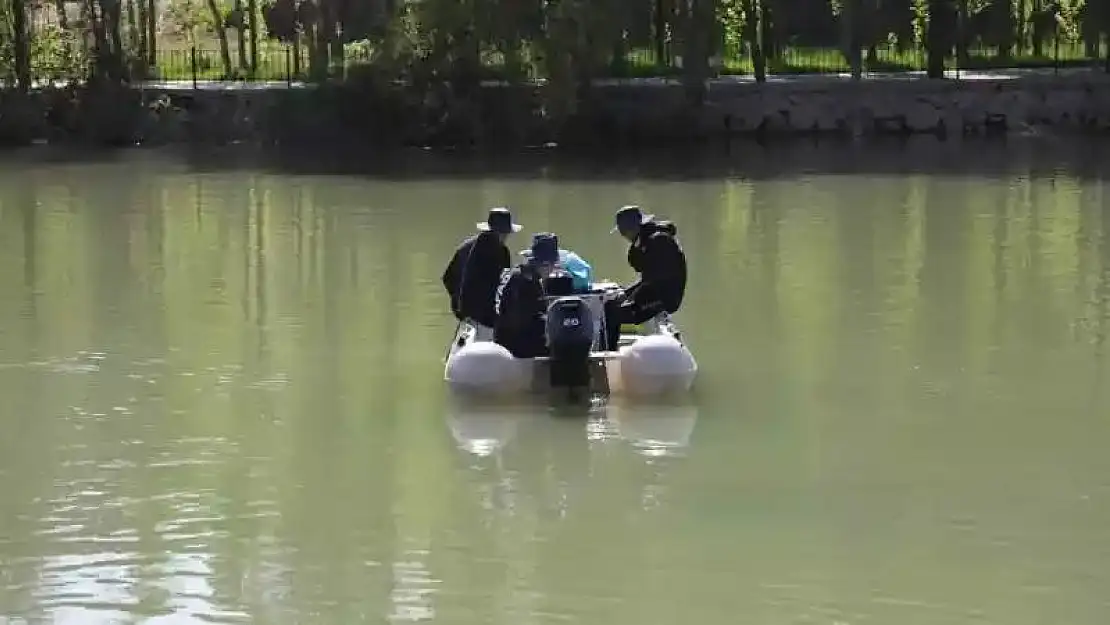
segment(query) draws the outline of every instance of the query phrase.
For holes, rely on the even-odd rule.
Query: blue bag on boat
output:
[[[577,292],[588,292],[592,285],[592,266],[578,255],[572,251],[561,249],[559,251],[560,258],[559,265],[568,273],[572,276],[574,287]]]
[[[592,286],[592,266],[573,251],[560,248],[558,266],[571,276],[575,293],[588,293]],[[526,258],[531,258],[531,250],[523,250],[519,253]]]

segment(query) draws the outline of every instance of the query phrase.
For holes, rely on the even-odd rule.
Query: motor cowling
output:
[[[560,297],[573,295],[575,292],[573,278],[568,272],[557,270],[544,280],[544,290],[545,294],[551,297]]]
[[[546,317],[546,332],[549,351],[550,381],[552,387],[565,387],[572,388],[590,386],[590,353],[592,349],[595,333],[595,320],[587,302],[578,297],[561,297],[550,304]]]

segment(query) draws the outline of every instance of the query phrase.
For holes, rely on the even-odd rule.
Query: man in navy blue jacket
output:
[[[677,227],[669,222],[655,220],[654,215],[644,214],[638,206],[624,206],[616,214],[614,231],[630,242],[627,258],[629,265],[640,274],[638,279],[624,289],[624,297],[607,303],[606,310],[608,349],[614,352],[618,347],[621,324],[641,324],[663,312],[674,313],[681,307],[687,280],[687,266],[685,254],[677,239]]]

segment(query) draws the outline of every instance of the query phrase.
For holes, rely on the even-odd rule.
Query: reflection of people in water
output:
[[[689,446],[698,416],[696,407],[690,406],[655,405],[649,406],[630,406],[612,403],[607,410],[608,419],[613,422],[619,437],[633,447],[638,454],[648,457],[661,457],[684,456]]]
[[[694,406],[628,406],[612,404],[598,408],[564,408],[555,410],[534,406],[483,408],[454,406],[447,419],[458,448],[466,452],[484,484],[508,485],[517,502],[512,502],[483,487],[485,504],[497,509],[531,500],[542,517],[562,518],[584,507],[598,507],[610,514],[627,514],[627,505],[654,509],[669,467],[686,453],[698,415]],[[632,453],[612,454],[617,447]],[[602,438],[601,444],[591,443],[590,438]],[[576,414],[563,414],[568,410],[576,410]]]
[[[542,517],[563,516],[574,491],[584,486],[588,477],[590,457],[583,426],[585,418],[578,414],[574,418],[553,415],[543,406],[485,407],[454,405],[448,415],[448,425],[460,450],[467,452],[464,457],[481,483],[480,490],[484,505],[505,511],[513,510],[519,505],[527,506]]]
[[[504,566],[503,580],[515,590],[511,607],[499,607],[505,620],[550,609],[549,598],[582,593],[580,570],[567,570],[568,553],[575,553],[574,563],[596,571],[643,556],[660,529],[650,513],[666,504],[659,495],[676,459],[680,457],[696,421],[696,409],[663,410],[607,407],[554,409],[532,406],[494,409],[461,408],[450,412],[447,419],[472,489],[477,515],[486,530],[468,537],[472,544],[481,542],[484,555]],[[638,585],[644,580],[624,571],[612,583]],[[503,584],[496,580],[486,594],[500,594]],[[518,592],[522,589],[544,589],[543,593]],[[464,518],[455,522],[470,525]]]

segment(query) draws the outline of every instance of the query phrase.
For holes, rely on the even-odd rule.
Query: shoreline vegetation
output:
[[[913,80],[939,85],[982,71],[1027,68],[1056,79],[1069,71],[1110,72],[1110,4],[1085,0],[981,0],[590,0],[541,1],[437,0],[343,3],[335,0],[82,0],[0,0],[0,145],[15,146],[39,142],[115,146],[177,143],[354,144],[378,147],[686,142],[706,135],[706,124],[731,126],[735,113],[719,113],[709,87],[715,77],[734,76],[753,86],[841,74],[861,84]],[[841,134],[854,132],[840,120],[829,122]],[[840,91],[820,96],[826,101],[850,97]],[[830,131],[817,119],[805,129]],[[746,122],[757,134],[768,124]]]

